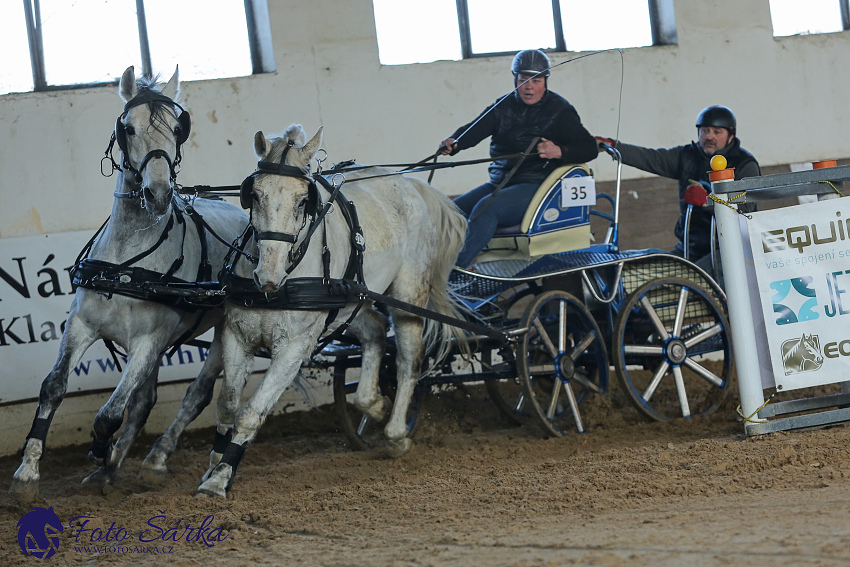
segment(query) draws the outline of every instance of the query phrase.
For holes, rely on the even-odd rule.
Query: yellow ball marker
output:
[[[710,165],[713,171],[719,171],[727,168],[727,161],[725,157],[721,155],[714,155],[710,161]]]

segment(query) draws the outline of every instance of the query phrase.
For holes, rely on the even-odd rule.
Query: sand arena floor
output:
[[[394,461],[379,451],[350,451],[331,408],[271,418],[241,464],[233,490],[226,500],[193,497],[208,456],[211,429],[186,435],[169,464],[172,472],[161,486],[146,486],[134,477],[153,437],[140,439],[121,472],[118,484],[105,490],[79,486],[92,469],[83,446],[50,450],[42,462],[41,496],[33,505],[53,508],[66,526],[74,516],[90,516],[87,533],[64,529],[56,555],[44,561],[24,556],[18,547],[16,523],[28,509],[0,493],[0,565],[56,565],[226,565],[428,566],[651,565],[658,566],[756,564],[807,566],[850,565],[850,428],[843,425],[746,439],[735,415],[736,391],[715,415],[665,424],[644,421],[615,388],[609,396],[587,399],[584,414],[590,433],[545,439],[537,425],[509,426],[478,389],[456,390],[429,397],[410,454]],[[194,530],[209,517],[206,534],[217,527],[213,548],[185,533],[186,523]],[[128,538],[117,546],[100,540],[101,554],[88,540],[93,532],[103,537],[110,527]],[[0,474],[9,481],[20,460],[9,457],[0,460]]]

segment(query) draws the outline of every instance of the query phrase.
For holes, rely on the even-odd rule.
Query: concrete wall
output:
[[[323,124],[330,163],[354,158],[364,163],[415,162],[431,154],[440,140],[511,88],[510,56],[387,67],[380,65],[370,0],[294,2],[269,1],[277,73],[258,76],[183,83],[183,102],[192,115],[193,125],[180,178],[182,184],[236,184],[255,168],[251,137],[257,129],[276,134],[292,122],[301,122],[310,134]],[[675,2],[679,45],[630,49],[619,52],[602,53],[560,66],[551,74],[550,87],[573,102],[590,132],[653,147],[677,145],[694,139],[694,118],[703,106],[720,103],[732,107],[738,116],[740,138],[764,166],[778,170],[793,162],[850,156],[845,94],[850,86],[850,32],[774,39],[767,0],[705,0]],[[99,164],[122,103],[114,86],[78,90],[0,95],[0,238],[97,228],[110,212],[114,180],[101,178]],[[623,247],[670,246],[676,211],[674,185],[625,167],[627,203],[623,206]],[[447,193],[457,194],[485,179],[486,165],[438,171],[433,182]],[[602,182],[614,178],[614,164],[604,155],[590,164]],[[486,143],[459,156],[466,159],[486,156]],[[555,65],[578,55],[571,53],[552,55]],[[166,79],[174,70],[159,69]],[[618,99],[623,76],[622,104]],[[650,210],[653,223],[644,223]],[[80,435],[87,438],[88,424]]]

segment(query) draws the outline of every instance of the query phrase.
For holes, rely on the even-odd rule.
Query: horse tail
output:
[[[449,274],[455,265],[457,257],[464,243],[467,223],[466,219],[451,199],[434,187],[418,179],[409,178],[424,200],[435,223],[438,236],[437,252],[432,263],[428,308],[444,315],[460,319],[465,305],[449,290],[448,283]],[[425,319],[424,340],[427,352],[438,346],[435,356],[435,364],[443,361],[448,355],[451,349],[452,343],[456,342],[464,354],[470,355],[470,348],[463,330],[450,324],[438,322],[432,319]]]

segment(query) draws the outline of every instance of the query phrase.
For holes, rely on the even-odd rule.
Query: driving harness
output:
[[[188,205],[182,208],[177,198],[172,196],[173,209],[164,229],[156,243],[146,250],[119,264],[107,262],[86,257],[90,252],[96,239],[108,223],[109,218],[87,243],[70,269],[73,285],[106,294],[109,299],[115,294],[162,304],[188,311],[195,311],[223,305],[219,283],[211,281],[212,266],[209,260],[206,224],[194,208]],[[153,253],[167,238],[175,224],[182,227],[181,252],[166,272],[162,273],[133,265]],[[173,275],[184,263],[183,247],[186,233],[185,214],[196,224],[201,253],[195,282],[188,282]]]
[[[286,157],[293,144],[289,142],[278,162],[259,161],[256,170],[240,184],[240,204],[253,213],[253,185],[259,175],[279,175],[302,180],[308,184],[308,195],[305,207],[305,221],[297,234],[269,231],[257,232],[251,222],[242,237],[238,251],[243,251],[252,237],[256,240],[273,240],[291,243],[289,258],[290,264],[286,270],[287,277],[299,265],[316,230],[322,228],[323,249],[322,254],[323,276],[288,278],[276,292],[261,292],[252,279],[236,275],[233,270],[240,254],[229,253],[219,278],[225,292],[226,300],[244,307],[255,308],[328,311],[325,323],[325,331],[337,317],[339,310],[352,303],[357,303],[349,319],[330,335],[322,339],[314,352],[318,352],[347,329],[366,299],[362,292],[365,287],[363,271],[363,254],[365,250],[365,241],[354,204],[343,196],[340,190],[344,181],[335,187],[320,173],[310,174],[308,169],[303,169],[285,164]],[[327,229],[325,217],[336,203],[350,231],[350,253],[343,278],[330,278],[331,253],[327,245]],[[327,202],[323,203],[317,184],[322,186],[329,194]],[[311,219],[304,238],[298,243],[300,233],[306,225],[307,218]]]

